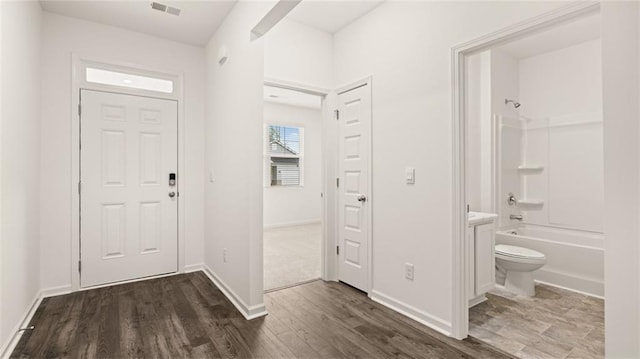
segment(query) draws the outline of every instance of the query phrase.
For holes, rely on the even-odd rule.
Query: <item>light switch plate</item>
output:
[[[405,175],[406,183],[409,184],[415,184],[415,169],[410,167],[407,167],[405,170]]]

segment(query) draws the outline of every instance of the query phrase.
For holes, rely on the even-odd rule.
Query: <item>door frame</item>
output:
[[[487,50],[493,47],[519,39],[583,17],[600,13],[600,2],[578,2],[521,22],[454,47],[451,50],[452,88],[452,221],[452,312],[451,336],[458,339],[463,339],[467,337],[469,320],[468,313],[468,302],[466,296],[466,285],[470,279],[467,274],[466,251],[465,241],[468,228],[466,207],[467,203],[466,182],[466,153],[468,136],[467,129],[466,106],[466,57]]]
[[[327,204],[327,196],[329,188],[329,182],[327,179],[327,170],[329,157],[327,153],[328,146],[327,144],[328,136],[327,125],[331,111],[328,110],[330,101],[329,96],[331,92],[330,90],[306,84],[302,84],[283,80],[275,78],[264,78],[264,86],[274,87],[301,92],[321,97],[321,114],[322,122],[321,126],[322,130],[321,135],[321,181],[322,203],[322,214],[321,219],[322,223],[321,248],[321,278],[326,281],[331,279],[331,274],[330,269],[332,265],[330,253],[331,232],[328,219],[332,215],[332,211]],[[263,198],[265,188],[263,184],[262,190]],[[264,240],[262,250],[264,251]],[[262,125],[264,126],[264,120]]]
[[[367,216],[367,274],[367,296],[372,299],[373,283],[373,205],[375,198],[373,194],[373,113],[372,82],[372,75],[366,77],[346,85],[338,87],[334,92],[335,102],[338,95],[361,87],[366,86],[366,94],[370,101],[370,110],[371,116],[370,131],[368,169],[367,201],[368,205]],[[336,222],[334,242],[332,249],[339,245],[339,190],[336,189],[335,194],[336,205],[334,214]],[[339,149],[335,156],[336,177],[340,178],[339,167]],[[339,264],[336,252],[334,252],[335,261],[336,281],[339,281]],[[340,127],[336,125],[335,133],[336,139],[340,140]],[[335,120],[335,114],[331,117]],[[341,145],[338,142],[337,146]]]
[[[185,171],[185,142],[184,119],[183,76],[182,72],[160,69],[156,69],[140,65],[106,59],[85,56],[72,52],[71,61],[71,134],[71,179],[70,188],[71,196],[70,200],[71,210],[71,292],[137,281],[157,277],[161,277],[185,272],[185,195],[188,191],[185,187],[187,175]],[[102,285],[86,287],[81,287],[79,265],[81,257],[80,218],[80,197],[79,192],[80,170],[80,116],[79,111],[81,89],[109,92],[127,95],[143,96],[177,101],[178,105],[178,140],[178,208],[177,269],[175,273],[128,280]],[[164,93],[91,83],[85,81],[84,70],[88,66],[108,70],[121,71],[137,75],[148,76],[170,80],[174,82],[174,92],[169,94]]]

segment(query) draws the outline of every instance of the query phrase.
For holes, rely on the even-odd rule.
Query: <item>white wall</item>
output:
[[[598,113],[602,111],[602,83],[601,40],[597,39],[573,45],[562,49],[524,58],[519,60],[520,95],[520,115],[530,118],[545,118],[551,116],[571,115],[578,113]]]
[[[320,109],[316,109],[264,102],[264,125],[283,125],[294,126],[303,128],[304,134],[303,144],[304,148],[303,168],[304,174],[304,187],[276,186],[264,188],[264,220],[264,227],[270,227],[315,222],[319,222],[322,216],[321,179],[321,163],[322,113]]]
[[[40,114],[39,110],[40,90],[40,63],[42,28],[42,13],[38,2],[16,2],[4,1],[0,3],[2,52],[1,61],[1,85],[0,152],[1,156],[0,199],[0,356],[17,330],[20,322],[30,308],[40,289],[39,236],[39,186],[41,175],[39,167],[40,159]]]
[[[526,223],[599,232],[603,231],[604,186],[603,179],[602,71],[600,40],[593,40],[555,51],[523,59],[519,61],[521,115],[530,119],[523,134],[523,163],[545,166],[544,170],[539,173],[523,176],[524,197],[546,201],[541,209],[524,210]]]
[[[312,86],[318,88],[331,89],[333,84],[332,79],[333,39],[331,34],[316,29],[285,18],[273,28],[270,32],[265,35],[264,44],[264,64],[265,78],[289,81],[294,83]]]
[[[604,163],[605,207],[604,227],[605,233],[605,328],[606,358],[640,358],[640,265],[640,227],[640,193],[639,189],[640,151],[640,129],[638,125],[640,120],[639,63],[640,40],[639,31],[640,8],[637,2],[602,2],[603,117],[604,121]]]
[[[373,290],[385,297],[384,302],[412,311],[420,320],[449,332],[452,317],[451,186],[451,84],[450,51],[454,46],[557,7],[557,3],[461,2],[386,2],[334,35],[334,75],[336,84],[345,84],[372,74],[373,108]],[[416,168],[416,183],[411,187],[404,183],[404,168],[408,166]],[[406,262],[415,264],[415,280],[404,280],[404,266]]]
[[[482,150],[485,138],[482,134],[482,121],[483,114],[482,107],[482,96],[484,87],[482,70],[483,60],[482,56],[486,54],[486,52],[467,57],[467,91],[466,96],[467,102],[466,106],[467,130],[468,135],[467,144],[467,158],[466,179],[467,201],[471,211],[483,211],[482,194],[487,189],[482,186]]]
[[[273,2],[237,2],[206,47],[207,69],[207,111],[205,129],[206,157],[205,167],[213,179],[205,186],[205,263],[234,299],[245,315],[259,315],[264,313],[263,295],[262,240],[263,225],[262,174],[264,51],[263,39],[250,41],[250,31],[271,7]],[[228,54],[228,60],[221,66],[217,61],[217,54],[220,46],[225,46]]]
[[[40,211],[41,219],[41,284],[43,288],[66,286],[71,284],[71,192],[71,53],[117,62],[128,63],[165,71],[182,73],[184,77],[185,173],[180,175],[183,179],[184,211],[185,217],[186,265],[202,263],[203,234],[204,140],[204,122],[205,60],[203,48],[186,45],[126,30],[49,13],[44,14],[44,24],[42,99],[41,113],[42,119],[41,173],[42,177]]]

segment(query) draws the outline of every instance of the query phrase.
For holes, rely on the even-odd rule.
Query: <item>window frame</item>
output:
[[[305,165],[304,167],[305,127],[299,124],[285,123],[279,123],[273,122],[271,123],[265,123],[263,129],[263,176],[264,188],[304,188],[304,180],[305,178],[304,173]],[[271,154],[268,148],[269,138],[269,130],[271,126],[287,127],[296,128],[299,130],[299,145],[300,149],[298,155],[290,155],[276,156]],[[272,185],[271,168],[271,157],[290,158],[298,158],[299,183],[295,185]]]

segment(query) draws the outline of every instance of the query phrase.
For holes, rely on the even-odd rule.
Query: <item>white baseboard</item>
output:
[[[321,219],[307,219],[309,220],[305,220],[289,222],[270,224],[266,224],[262,227],[265,229],[270,229],[286,227],[297,226],[312,224],[321,223]]]
[[[469,301],[469,308],[470,308],[484,302],[488,300],[485,294],[483,294],[479,296],[471,299]]]
[[[410,318],[422,324],[447,336],[451,336],[451,323],[418,309],[414,307],[383,294],[375,290],[371,290],[370,297],[372,300]]]
[[[71,292],[71,286],[69,285],[47,288],[40,290],[33,299],[30,306],[22,316],[22,318],[11,333],[13,333],[9,340],[0,349],[0,358],[9,358],[21,338],[23,331],[19,331],[20,328],[27,327],[44,298],[67,294]]]
[[[584,295],[604,300],[605,298],[606,297],[602,296],[587,292],[578,290],[560,285],[553,283],[546,282],[541,280],[534,280],[535,283],[543,284],[546,285],[564,290]]]
[[[72,290],[71,285],[66,285],[62,286],[54,287],[42,289],[40,292],[40,296],[43,298],[51,297],[61,295],[68,294],[72,292]]]
[[[197,263],[199,264],[195,264],[185,265],[183,268],[183,273],[188,273],[200,271],[204,271],[204,264],[202,263]]]
[[[24,328],[28,325],[40,304],[43,298],[41,295],[42,292],[37,293],[30,306],[23,315],[22,318],[11,333],[12,333],[8,340],[2,347],[0,350],[0,358],[9,358],[19,341],[22,335],[23,331],[19,331],[20,328]]]
[[[543,268],[534,272],[534,277],[535,281],[541,283],[582,294],[599,298],[603,298],[604,294],[604,283],[593,279],[581,277],[567,273],[549,270]]]
[[[266,306],[263,304],[253,306],[249,306],[223,281],[218,277],[214,273],[206,264],[203,264],[203,271],[213,283],[231,302],[242,315],[248,320],[254,319],[262,316],[267,315]]]

